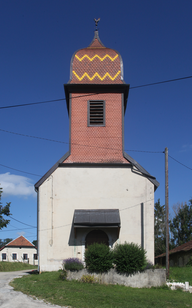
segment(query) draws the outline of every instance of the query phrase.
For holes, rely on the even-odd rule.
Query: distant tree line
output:
[[[1,238],[0,241],[0,248],[4,247],[4,246],[13,240],[12,238],[7,238],[3,240]]]
[[[173,206],[174,217],[171,219],[169,219],[169,248],[172,249],[185,243],[192,240],[192,199],[187,202],[183,203],[179,203]],[[155,256],[158,256],[166,251],[166,231],[165,218],[166,220],[165,205],[160,205],[160,199],[155,203],[154,216],[154,223],[155,245]]]
[[[1,201],[1,197],[3,190],[2,192],[2,188],[0,188],[0,230],[5,227],[9,224],[10,220],[6,219],[5,216],[7,216],[7,217],[11,215],[10,210],[10,201],[8,204],[7,202],[5,206],[3,206]]]

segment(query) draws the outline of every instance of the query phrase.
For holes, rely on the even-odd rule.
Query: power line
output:
[[[192,170],[192,168],[191,168],[180,162],[174,158],[172,156],[168,155],[169,157],[181,165],[185,167],[190,170]]]
[[[40,137],[29,135],[13,132],[1,129],[0,130],[0,131],[8,133],[13,134],[30,138],[32,138],[48,141],[59,143],[75,145],[86,147],[92,147],[106,149],[110,149],[115,151],[117,150],[116,148],[106,147],[99,147],[95,145],[88,145],[76,143],[72,143],[61,141],[51,139],[42,137]],[[125,151],[143,152],[148,153],[163,153],[163,151],[151,151],[139,150],[135,150],[125,149]]]
[[[31,227],[32,228],[28,227],[30,228],[20,228],[9,230],[1,230],[1,232],[9,232],[16,231],[25,230],[34,229]]]
[[[73,224],[71,223],[69,224],[67,224],[55,227],[52,228],[52,227],[39,230],[39,232],[47,231],[49,230],[61,228],[65,227],[70,226]],[[4,231],[4,232],[11,231],[22,230],[26,230],[34,228],[38,228],[37,227],[31,226],[31,228],[20,228],[12,230],[1,230],[1,232]],[[123,209],[118,210],[121,211],[128,210],[141,204],[142,203],[137,203],[137,204],[127,207]],[[153,201],[154,203],[154,199],[150,199],[143,202],[144,203],[148,203],[146,202]],[[25,225],[30,226],[30,225],[24,223],[15,219],[13,219]]]
[[[26,137],[31,138],[33,138],[43,140],[54,142],[66,144],[70,144],[69,143],[61,141],[51,139],[47,138],[46,138],[35,136],[23,134],[9,131],[1,129],[0,130],[0,131],[12,134]]]
[[[64,100],[66,100],[66,98],[60,98],[58,99],[57,99],[45,101],[36,102],[32,103],[20,104],[16,105],[4,106],[0,107],[0,109],[6,109],[18,107],[22,107],[26,106],[35,105],[49,103],[54,102],[58,102]],[[94,93],[90,94],[91,93],[83,95],[76,96],[73,98],[76,98],[88,96],[96,95],[99,93]]]
[[[24,223],[19,220],[16,219],[11,216],[8,217],[24,225],[29,226],[33,228],[37,228],[38,227],[34,226]]]
[[[0,109],[4,109],[20,107],[28,106],[33,105],[49,103],[54,102],[58,102],[63,100],[67,100],[64,98],[60,98],[58,99],[51,100],[45,101],[43,101],[31,103],[21,104],[6,106],[1,106]],[[156,85],[161,84],[172,82],[188,79],[192,78],[192,76],[185,76],[187,77],[183,77],[172,79],[162,81],[151,83],[130,87],[130,89],[134,89],[144,87]],[[99,93],[94,93],[90,94],[77,96],[73,97],[76,98],[87,96],[97,95]]]
[[[27,238],[37,238],[37,237],[36,233],[35,235],[32,235],[28,236],[27,234]]]
[[[9,223],[9,227],[10,226],[15,228],[15,231],[19,229],[18,228]],[[28,232],[28,233],[33,234],[35,234],[29,231]],[[20,229],[18,230],[23,230],[21,229]],[[25,229],[25,228],[24,227],[24,229]]]
[[[61,99],[57,99],[45,101],[31,103],[21,104],[8,106],[4,106],[0,107],[0,109],[5,109],[19,107],[28,106],[32,105],[43,104],[47,103],[61,101],[66,99],[62,98]]]
[[[144,87],[156,85],[170,82],[178,81],[192,78],[192,76],[186,76],[188,77],[183,77],[167,80],[166,80],[158,82],[152,83],[141,85],[136,86],[132,87],[130,87],[130,89],[134,89]]]
[[[22,173],[29,174],[35,176],[42,177],[42,175],[39,175],[31,173],[17,169],[11,167],[1,164],[0,165],[1,166],[2,166],[6,168],[14,170]]]
[[[161,153],[161,154],[165,152],[161,151],[153,151],[139,150],[135,150],[125,149],[125,151],[130,152],[131,151],[136,152],[149,153],[154,154]]]
[[[127,207],[123,209],[118,210],[120,211],[126,210],[132,208],[136,206],[139,206],[141,203],[139,203],[132,206],[128,207]],[[154,202],[154,198],[152,199],[150,199],[142,203],[147,203],[147,202],[152,201]]]
[[[5,132],[22,136],[27,137],[33,138],[40,139],[48,141],[61,143],[65,144],[69,144],[71,143],[61,141],[51,139],[40,137],[28,135],[12,132],[1,129],[0,130],[1,131]],[[137,150],[125,149],[125,151],[130,152],[130,151],[135,152],[145,153],[156,154],[161,154],[165,152],[163,151],[155,151]],[[0,166],[2,166],[6,168],[10,169],[23,173],[35,176],[42,177],[42,175],[32,173],[20,170],[20,169],[13,168],[2,164],[0,164]],[[116,151],[115,150],[117,149],[105,147],[100,147],[92,145],[93,146],[88,145],[75,143],[72,143],[70,144],[75,145],[86,147],[93,147],[105,149],[112,150]],[[190,170],[192,170],[192,168],[191,168],[180,162],[174,158],[172,156],[168,155],[169,157],[178,163]]]

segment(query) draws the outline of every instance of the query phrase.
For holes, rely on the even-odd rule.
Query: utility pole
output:
[[[169,189],[168,182],[168,149],[166,146],[165,151],[165,199],[166,217],[166,275],[168,279],[169,277],[169,206],[168,193]]]

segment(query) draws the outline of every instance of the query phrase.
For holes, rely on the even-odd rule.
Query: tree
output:
[[[9,225],[10,220],[4,218],[4,216],[9,216],[11,215],[10,210],[10,204],[12,203],[8,202],[10,203],[6,203],[6,204],[3,208],[1,201],[1,197],[3,190],[2,192],[2,188],[0,188],[0,230],[5,227],[7,227],[8,223]]]
[[[165,205],[161,205],[160,203],[160,199],[157,199],[159,200],[155,203],[154,222],[154,227],[155,245],[155,256],[159,255],[165,252],[166,250],[166,231],[165,220],[166,214],[165,209]]]
[[[36,247],[37,247],[37,240],[33,240],[32,244]]]
[[[5,245],[13,240],[12,238],[7,238],[3,240],[0,239],[0,248],[4,247]]]
[[[176,245],[177,246],[179,246],[191,240],[192,240],[192,198],[188,203],[182,204],[177,204],[175,214],[175,216],[170,223],[170,230],[172,234],[172,243]]]

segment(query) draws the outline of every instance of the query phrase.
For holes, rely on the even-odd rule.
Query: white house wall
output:
[[[41,271],[47,271],[58,270],[61,266],[63,259],[74,257],[84,260],[84,247],[86,234],[92,229],[85,229],[77,230],[76,239],[74,235],[74,230],[72,226],[73,217],[75,209],[119,209],[120,212],[121,226],[118,240],[117,237],[117,230],[112,229],[100,228],[108,234],[109,242],[112,248],[116,243],[133,242],[141,245],[141,203],[144,203],[144,247],[147,252],[147,258],[154,263],[154,185],[146,178],[133,172],[130,168],[89,168],[61,167],[56,169],[53,173],[39,188],[38,197],[39,205],[38,224],[39,265]]]
[[[1,262],[2,260],[2,254],[6,253],[6,260],[3,261],[14,262],[24,262],[28,263],[28,260],[23,260],[23,254],[28,254],[29,264],[34,265],[38,265],[38,260],[34,260],[34,254],[37,254],[37,249],[35,248],[30,248],[8,247],[4,247],[4,249],[2,249],[0,253],[1,257]],[[12,256],[13,254],[17,254],[17,260],[13,260]]]

